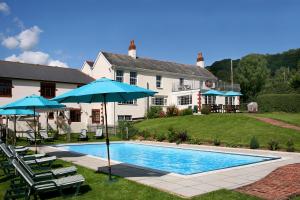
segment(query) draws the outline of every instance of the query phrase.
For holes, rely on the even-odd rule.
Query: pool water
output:
[[[176,148],[130,143],[110,143],[110,151],[111,159],[120,162],[153,169],[168,172],[186,175],[222,169],[271,160],[276,158],[247,155],[236,154],[217,152],[197,150]],[[80,145],[64,145],[60,146],[66,150],[94,156],[103,158],[107,158],[106,144],[82,144]]]

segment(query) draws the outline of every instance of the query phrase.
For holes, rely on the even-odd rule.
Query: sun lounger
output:
[[[103,130],[101,127],[100,129],[96,129],[96,132],[94,136],[97,140],[98,139],[103,138]]]
[[[34,154],[26,155],[22,155],[22,157],[25,161],[26,160],[38,159],[46,156],[46,154],[42,153],[38,154]],[[20,154],[13,146],[9,145],[7,147],[10,152],[14,155],[20,155]]]
[[[46,171],[44,171],[37,173],[33,171],[30,167],[21,157],[17,155],[16,158],[16,159],[20,164],[27,172],[31,177],[32,179],[36,180],[53,179],[58,178],[64,176],[70,175],[74,175],[76,173],[77,169],[75,166],[68,167],[55,169]]]
[[[45,129],[41,129],[39,132],[39,133],[41,137],[44,141],[52,141],[55,139],[53,137],[49,137],[49,136],[46,130]]]
[[[40,167],[45,166],[51,166],[52,163],[56,160],[56,156],[52,156],[48,157],[45,157],[29,160],[24,161],[29,165],[36,165]],[[0,146],[1,150],[3,151],[7,158],[8,159],[13,159],[17,154],[16,152],[12,153],[7,147],[6,145],[2,143]]]
[[[78,175],[70,176],[62,178],[49,180],[41,181],[37,181],[33,180],[23,167],[16,161],[18,160],[13,160],[12,163],[18,173],[24,180],[28,186],[29,191],[25,199],[30,199],[31,194],[38,195],[45,192],[55,191],[59,191],[61,195],[63,195],[62,190],[66,188],[76,188],[75,195],[77,195],[79,191],[80,187],[85,180],[83,176],[82,175]]]
[[[78,140],[88,140],[87,131],[86,129],[82,129],[80,134]]]
[[[38,138],[37,137],[35,141],[35,139],[34,132],[31,130],[27,130],[29,131],[26,131],[25,135],[27,139],[27,141],[28,141],[32,144],[36,141],[38,143],[42,142],[40,141],[42,140]]]

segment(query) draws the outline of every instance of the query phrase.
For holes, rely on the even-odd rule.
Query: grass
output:
[[[286,144],[289,139],[293,139],[296,150],[300,151],[300,136],[299,131],[277,127],[257,120],[245,114],[209,114],[211,115],[193,116],[185,116],[165,118],[160,118],[147,120],[134,124],[140,130],[146,130],[152,134],[167,134],[169,126],[180,130],[186,130],[190,138],[196,139],[206,143],[212,143],[215,138],[219,139],[222,145],[235,147],[242,146],[249,147],[250,140],[254,135],[258,140],[261,147],[266,148],[268,147],[268,142],[272,139],[278,141],[281,148],[286,148]]]
[[[73,199],[89,200],[92,199],[99,200],[103,199],[108,200],[121,200],[125,199],[146,200],[151,200],[155,199],[160,200],[182,200],[183,198],[140,184],[134,182],[120,177],[114,177],[118,180],[116,182],[110,183],[107,180],[107,175],[100,173],[96,173],[95,171],[82,167],[78,166],[78,173],[82,174],[86,179],[85,183],[81,188],[80,195],[76,197],[67,196],[70,198],[56,196],[58,193],[54,192],[45,194],[41,197],[48,199],[59,200],[72,198]],[[238,200],[258,200],[258,198],[239,193],[234,191],[226,190],[220,190],[192,198],[192,200],[221,200],[225,199]],[[4,195],[10,181],[5,181],[2,175],[2,171],[0,169],[0,199],[3,199]],[[53,165],[57,167],[61,167],[70,165],[71,164],[60,160],[57,160]]]
[[[269,113],[257,114],[257,116],[270,118],[282,121],[288,123],[300,126],[300,113],[289,113],[279,112],[275,112],[273,113]]]

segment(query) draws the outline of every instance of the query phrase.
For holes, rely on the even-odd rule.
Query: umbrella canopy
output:
[[[32,96],[28,96],[16,101],[1,107],[1,109],[32,109],[33,111],[34,121],[34,125],[35,145],[35,151],[37,154],[36,134],[37,136],[36,125],[36,109],[41,109],[58,108],[62,108],[66,106],[55,101],[49,100],[43,97],[35,95],[30,95]]]
[[[153,96],[156,92],[142,88],[137,86],[119,82],[106,78],[102,78],[81,87],[68,92],[54,98],[52,100],[65,103],[70,102],[84,103],[101,102],[118,102],[127,101],[144,97]]]
[[[223,92],[216,90],[208,90],[208,91],[202,94],[202,95],[209,96],[222,96],[225,94]]]
[[[28,96],[16,101],[1,107],[1,109],[42,109],[57,108],[61,108],[66,106],[55,101],[49,100],[43,97],[35,95],[30,95],[32,96]]]
[[[243,95],[239,92],[231,91],[229,91],[225,93],[224,96],[230,96],[228,97],[233,96],[241,96]]]
[[[34,114],[34,112],[32,110],[20,109],[0,109],[0,115],[34,115]],[[35,113],[37,115],[39,114],[37,113]]]
[[[107,121],[107,115],[106,102],[119,102],[132,100],[149,96],[153,96],[156,92],[139,87],[134,85],[130,85],[126,83],[119,82],[106,78],[102,78],[92,82],[89,84],[73,90],[52,99],[59,102],[69,103],[73,102],[82,103],[103,102],[104,104],[105,123],[106,133],[106,140],[107,150],[108,164],[109,178],[111,181],[111,167],[110,162],[109,143],[109,139]]]

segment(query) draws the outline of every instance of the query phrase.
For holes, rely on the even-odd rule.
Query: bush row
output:
[[[259,95],[257,98],[259,112],[272,112],[276,111],[289,112],[300,112],[300,94],[263,94],[265,95]]]
[[[174,105],[170,106],[168,106],[166,112],[163,111],[162,107],[158,106],[151,106],[148,112],[147,113],[147,118],[150,119],[154,118],[171,117],[176,116],[191,115],[193,114],[193,110],[190,108],[180,110]]]

